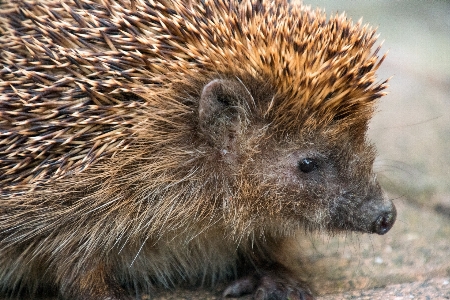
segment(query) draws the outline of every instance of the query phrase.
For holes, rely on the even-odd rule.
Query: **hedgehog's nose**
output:
[[[392,202],[389,201],[389,202],[381,211],[376,218],[376,219],[372,225],[372,232],[377,234],[382,235],[388,232],[392,227],[396,219],[396,215],[397,215],[396,209]]]

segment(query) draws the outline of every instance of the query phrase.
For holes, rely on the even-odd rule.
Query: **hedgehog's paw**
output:
[[[310,300],[314,299],[307,289],[305,289],[292,279],[287,279],[276,276],[272,274],[267,274],[260,277],[258,286],[256,288],[254,294],[254,300],[263,300],[276,299],[283,300],[287,299],[292,300]]]
[[[274,271],[266,272],[263,271],[251,276],[244,277],[237,280],[228,286],[225,290],[223,294],[224,297],[239,297],[243,295],[253,293],[253,298],[256,300],[267,300],[271,299],[282,300],[312,300],[314,298],[308,289],[303,288],[299,282],[289,277],[278,274]]]

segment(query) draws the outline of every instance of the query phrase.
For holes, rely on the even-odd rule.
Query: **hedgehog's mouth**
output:
[[[342,220],[334,224],[329,224],[334,228],[330,228],[331,231],[355,231],[367,233],[375,233],[381,235],[386,234],[393,226],[395,222],[397,214],[395,206],[389,200],[388,204],[381,206],[379,210],[375,211],[370,211],[370,213],[359,213],[352,214],[351,218],[346,220]]]

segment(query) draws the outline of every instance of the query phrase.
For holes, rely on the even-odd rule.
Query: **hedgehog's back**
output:
[[[186,135],[196,131],[194,111],[198,108],[198,99],[202,86],[216,77],[246,78],[266,84],[274,92],[272,104],[261,102],[257,106],[278,130],[301,128],[305,124],[314,127],[336,121],[349,123],[369,120],[373,109],[373,100],[381,96],[385,84],[376,84],[374,74],[379,65],[377,54],[370,51],[375,41],[374,30],[354,24],[343,16],[336,16],[327,21],[324,14],[301,6],[290,6],[283,0],[274,3],[267,1],[160,1],[138,2],[125,0],[96,3],[92,1],[21,0],[2,3],[0,10],[0,123],[0,185],[3,192],[26,186],[31,187],[37,184],[83,171],[101,158],[111,157],[134,142],[142,133],[143,122],[154,135],[145,137],[153,139],[162,127],[169,127],[167,134],[182,132]]]
[[[152,75],[142,66],[146,63],[136,54],[141,44],[134,39],[127,40],[134,32],[136,25],[127,24],[125,33],[119,30],[124,28],[124,20],[130,9],[128,0],[113,5],[108,9],[91,1],[84,1],[81,7],[77,7],[78,2],[48,0],[44,1],[6,1],[0,8],[0,67],[0,189],[5,192],[63,176],[68,173],[76,173],[82,171],[101,157],[109,157],[130,143],[134,130],[146,102],[130,90],[137,85],[154,84]],[[113,42],[108,36],[114,36]]]

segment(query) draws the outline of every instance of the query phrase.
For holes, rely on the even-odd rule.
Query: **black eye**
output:
[[[301,160],[300,160],[298,164],[298,167],[301,172],[305,173],[309,173],[317,169],[318,167],[318,166],[314,159],[309,158],[305,158]]]

